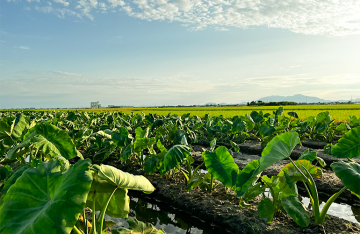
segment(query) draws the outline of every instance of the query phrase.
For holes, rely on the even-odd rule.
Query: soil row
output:
[[[189,192],[186,191],[186,185],[184,181],[177,179],[165,179],[156,174],[152,175],[145,174],[141,169],[118,165],[114,165],[120,169],[135,174],[140,174],[149,179],[156,189],[152,194],[145,194],[135,191],[131,191],[128,195],[139,197],[146,196],[146,198],[168,205],[182,212],[186,213],[191,217],[211,225],[216,229],[221,228],[221,233],[268,233],[275,234],[290,233],[294,234],[299,233],[360,233],[360,225],[330,215],[323,225],[316,225],[312,223],[306,228],[299,227],[290,217],[283,213],[277,213],[271,223],[267,223],[265,219],[259,217],[257,213],[257,204],[259,200],[255,199],[250,203],[254,206],[245,209],[238,207],[239,200],[234,193],[226,193],[221,183],[213,193],[204,192],[198,189],[194,189]],[[218,231],[213,233],[219,233]]]

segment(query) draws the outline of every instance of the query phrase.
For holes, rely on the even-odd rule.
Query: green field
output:
[[[77,109],[80,111],[97,112],[120,111],[127,113],[132,113],[130,112],[138,113],[143,112],[146,114],[150,113],[162,115],[166,115],[170,113],[180,115],[187,113],[191,113],[193,115],[197,115],[201,117],[205,117],[205,114],[209,114],[212,116],[217,116],[222,115],[228,118],[241,115],[250,114],[254,110],[258,111],[262,111],[265,113],[271,113],[274,109],[279,108],[276,106],[243,106],[239,107],[187,107],[143,108],[127,108],[111,109],[107,108],[101,109]],[[297,112],[301,119],[305,119],[310,116],[315,116],[321,112],[328,111],[333,119],[340,120],[348,120],[350,116],[355,116],[360,117],[360,104],[346,104],[342,105],[304,105],[288,106],[284,106],[284,114],[293,111]],[[76,109],[47,109],[49,110],[62,111],[72,111]]]

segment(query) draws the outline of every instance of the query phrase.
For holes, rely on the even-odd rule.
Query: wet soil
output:
[[[260,201],[255,199],[250,203],[254,205],[245,209],[238,207],[239,200],[233,192],[227,194],[224,188],[221,184],[211,193],[204,192],[198,189],[194,189],[189,192],[186,191],[186,184],[180,176],[173,179],[165,179],[156,174],[152,175],[145,174],[141,169],[128,167],[129,166],[115,165],[120,169],[135,174],[143,174],[155,186],[156,190],[151,194],[145,194],[135,191],[129,191],[129,196],[146,196],[147,199],[153,199],[186,213],[192,218],[200,220],[217,229],[221,228],[222,232],[213,232],[216,233],[260,233],[283,234],[287,233],[291,234],[302,233],[360,233],[360,225],[347,221],[343,219],[331,216],[324,223],[324,225],[316,225],[312,223],[306,228],[299,227],[290,217],[283,213],[277,213],[271,223],[267,223],[265,219],[260,218],[257,213],[257,208],[256,203]]]

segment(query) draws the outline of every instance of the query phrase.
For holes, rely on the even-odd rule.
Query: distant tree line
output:
[[[247,106],[281,106],[292,105],[296,105],[299,103],[286,101],[276,102],[264,102],[260,100],[256,102],[256,101],[247,102]]]

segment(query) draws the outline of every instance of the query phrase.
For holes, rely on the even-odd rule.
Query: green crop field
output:
[[[191,115],[196,115],[203,117],[207,114],[213,116],[217,116],[222,115],[227,118],[248,114],[249,114],[254,110],[259,111],[263,111],[263,113],[272,113],[273,109],[277,109],[277,106],[242,106],[238,107],[187,107],[143,108],[127,108],[111,109],[107,108],[99,109],[76,109],[80,111],[97,112],[120,111],[126,113],[132,113],[130,112],[138,113],[142,112],[146,114],[153,113],[151,114],[166,115],[170,113],[180,115],[187,113],[191,113]],[[340,121],[348,120],[350,115],[360,117],[360,104],[345,104],[343,105],[304,105],[288,106],[284,106],[284,114],[293,111],[297,112],[301,119],[305,119],[310,116],[316,116],[319,112],[329,111],[332,118]],[[50,109],[48,110],[65,111],[71,111],[75,109]]]

